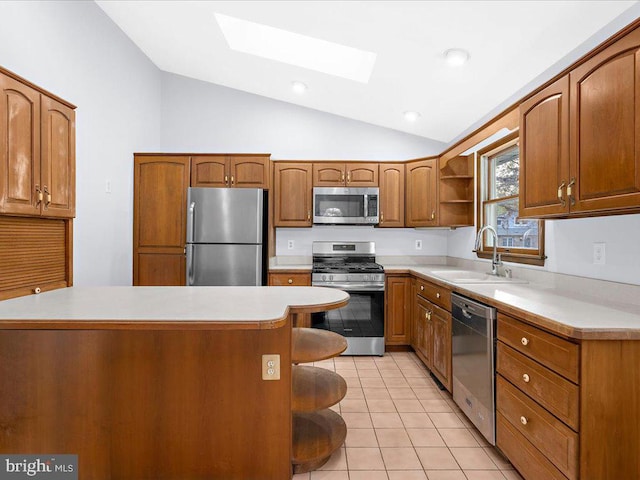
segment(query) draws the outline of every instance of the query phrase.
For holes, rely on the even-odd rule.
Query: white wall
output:
[[[549,220],[545,221],[545,253],[548,257],[544,267],[529,267],[552,272],[561,273],[611,281],[640,285],[640,214],[577,219]],[[478,259],[472,252],[476,229],[469,227],[449,232],[447,252],[448,256],[470,259]],[[605,243],[605,265],[594,265],[593,260],[593,243]]]
[[[271,153],[273,159],[290,159],[403,160],[438,154],[444,149],[444,143],[405,133],[388,129],[217,85],[163,72],[162,77],[162,151],[185,152],[228,152]]]
[[[132,153],[136,151],[155,151],[159,149],[161,89],[159,71],[105,14],[94,2],[48,2],[0,1],[0,65],[78,106],[76,111],[77,159],[77,217],[74,223],[74,284],[79,285],[130,285],[132,274],[132,184],[133,166]],[[105,194],[105,180],[111,180],[112,194]]]
[[[405,229],[344,226],[315,226],[311,228],[277,228],[276,249],[276,255],[312,256],[311,247],[313,241],[376,241],[376,254],[384,256],[398,255],[407,256],[445,256],[447,252],[447,236],[448,230],[436,229]],[[422,249],[418,250],[415,247],[415,240],[422,240]],[[294,240],[294,249],[288,249],[288,240]]]

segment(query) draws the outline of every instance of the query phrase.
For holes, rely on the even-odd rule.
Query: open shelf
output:
[[[324,409],[336,404],[342,400],[346,394],[347,390],[347,385],[345,380],[338,374],[323,368],[308,366],[294,365],[292,368],[292,410],[295,412],[307,412]]]
[[[473,209],[474,203],[474,172],[472,156],[459,156],[450,159],[440,167],[439,198],[440,226],[458,227],[473,225],[474,217],[474,213]]]
[[[304,473],[318,468],[326,462],[334,451],[338,449],[344,442],[347,431],[346,424],[340,415],[329,409],[305,413],[293,413],[293,431],[292,460],[294,473]]]
[[[292,328],[292,363],[297,364],[318,361],[334,357],[346,350],[347,346],[347,341],[343,336],[327,330],[312,328]]]

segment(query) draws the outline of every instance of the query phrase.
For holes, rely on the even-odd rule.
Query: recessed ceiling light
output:
[[[300,81],[294,81],[292,82],[291,83],[293,92],[297,94],[304,94],[307,90],[308,88],[306,84]]]
[[[216,19],[229,46],[233,50],[320,72],[368,84],[376,59],[376,54],[354,48],[265,25],[215,13]]]
[[[454,49],[449,49],[444,52],[444,57],[447,63],[451,66],[460,66],[466,63],[470,56],[466,50],[462,49],[452,48]]]
[[[405,111],[403,115],[404,115],[405,120],[409,121],[410,122],[414,122],[418,120],[418,119],[422,115],[418,112],[414,111]]]

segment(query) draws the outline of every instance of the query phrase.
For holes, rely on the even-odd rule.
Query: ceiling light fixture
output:
[[[444,57],[447,63],[451,66],[455,67],[464,65],[470,57],[469,52],[463,49],[453,48],[454,49],[449,49],[444,52]]]
[[[233,50],[328,74],[363,83],[368,83],[376,60],[375,53],[299,34],[262,24],[252,22],[237,18],[215,13],[216,20],[229,46]]]
[[[304,94],[307,90],[308,88],[306,84],[300,81],[294,81],[292,82],[291,83],[293,92],[300,95]]]
[[[404,115],[405,120],[410,121],[408,122],[413,122],[417,121],[420,117],[422,115],[418,112],[414,111],[405,111],[403,115]]]

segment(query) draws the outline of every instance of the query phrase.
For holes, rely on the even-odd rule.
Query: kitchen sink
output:
[[[510,283],[520,283],[518,284],[529,283],[525,280],[503,277],[499,277],[488,273],[476,271],[464,270],[436,270],[429,273],[437,278],[453,283],[461,284]]]

